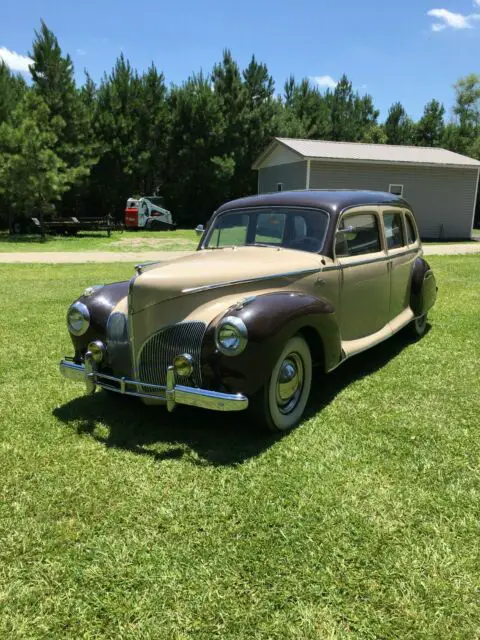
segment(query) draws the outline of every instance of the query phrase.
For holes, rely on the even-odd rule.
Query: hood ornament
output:
[[[257,296],[254,295],[243,298],[236,303],[233,308],[235,310],[240,310],[242,309],[255,300]]]
[[[96,285],[90,286],[85,289],[82,294],[82,296],[87,298],[92,296],[97,290],[101,289],[104,285],[103,284],[101,285]]]

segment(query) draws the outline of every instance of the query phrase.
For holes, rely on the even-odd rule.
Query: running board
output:
[[[395,318],[384,326],[382,329],[368,336],[359,339],[346,341],[341,341],[341,347],[344,354],[344,359],[354,356],[384,341],[396,333],[412,321],[415,316],[411,309],[407,308]]]

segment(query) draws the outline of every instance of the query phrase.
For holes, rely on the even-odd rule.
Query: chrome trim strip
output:
[[[102,388],[125,395],[143,398],[152,398],[166,403],[169,410],[173,409],[176,404],[182,404],[219,411],[238,411],[246,409],[249,403],[248,398],[241,394],[231,394],[179,385],[175,385],[175,378],[173,369],[169,369],[167,377],[167,386],[149,384],[125,378],[119,378],[94,371],[89,373],[84,366],[67,360],[62,360],[59,365],[60,372],[66,379],[86,383],[91,387],[96,385]],[[151,393],[145,392],[146,387]]]
[[[339,264],[337,268],[349,268],[354,266],[358,266],[370,264],[378,262],[385,262],[393,260],[396,258],[405,256],[411,253],[415,253],[419,251],[418,247],[413,249],[409,249],[401,253],[391,254],[384,255],[376,258],[365,260],[359,260],[345,264]],[[328,267],[323,270],[330,270],[336,267]],[[349,256],[343,256],[337,259],[341,260],[342,258],[346,258]]]
[[[271,275],[223,282],[184,289],[180,292],[186,294],[193,293],[231,286],[231,285],[244,284],[275,279],[278,278],[285,278],[316,273],[322,271],[322,267],[321,266],[311,269],[272,274]]]

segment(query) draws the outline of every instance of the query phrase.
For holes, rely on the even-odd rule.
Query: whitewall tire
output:
[[[252,402],[252,408],[256,415],[257,421],[267,428],[273,431],[288,431],[298,424],[302,417],[310,394],[312,378],[312,360],[310,350],[307,343],[303,337],[297,335],[287,341],[274,367],[267,383]]]

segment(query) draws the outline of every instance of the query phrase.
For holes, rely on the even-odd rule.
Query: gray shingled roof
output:
[[[314,159],[343,160],[355,162],[361,162],[427,165],[439,165],[455,167],[480,167],[480,161],[440,148],[343,142],[337,142],[318,140],[309,140],[277,137],[254,164],[252,168],[257,168],[276,144],[281,144],[295,152],[304,159]]]

